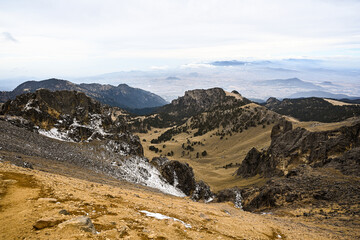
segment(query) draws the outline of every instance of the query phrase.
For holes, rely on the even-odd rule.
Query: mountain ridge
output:
[[[157,107],[164,105],[167,103],[163,98],[153,93],[137,88],[133,88],[125,84],[119,84],[117,87],[109,84],[87,83],[76,84],[66,80],[52,78],[50,79],[39,81],[28,81],[21,84],[12,91],[8,92],[0,92],[0,101],[4,102],[9,99],[13,99],[19,95],[28,92],[35,92],[37,89],[44,88],[54,91],[61,90],[73,90],[83,92],[87,95],[105,104],[122,108],[131,109]]]

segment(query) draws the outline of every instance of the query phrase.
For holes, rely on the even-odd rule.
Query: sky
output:
[[[138,70],[148,71],[174,68],[188,64],[197,64],[220,60],[245,60],[298,58],[315,59],[340,59],[343,64],[355,62],[360,58],[360,0],[354,0],[271,0],[129,0],[0,0],[0,82],[3,86],[11,84],[12,79],[28,78],[43,79],[53,77],[68,79],[112,72]]]

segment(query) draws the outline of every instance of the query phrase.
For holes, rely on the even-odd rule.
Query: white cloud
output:
[[[8,32],[2,32],[0,39],[4,41],[6,41],[15,42],[13,43],[19,42]]]
[[[126,64],[126,60],[140,59],[138,68],[148,68],[154,66],[153,59],[161,59],[161,64],[157,61],[155,66],[166,66],[167,62],[176,59],[200,62],[222,59],[298,57],[296,56],[323,57],[343,56],[348,57],[360,57],[360,1],[310,0],[293,1],[281,0],[268,1],[264,0],[229,0],[225,1],[215,0],[135,0],[131,1],[105,0],[64,0],[60,1],[52,0],[16,1],[0,1],[0,30],[2,38],[8,40],[0,45],[1,60],[0,72],[4,74],[15,67],[26,68],[34,75],[55,73],[60,74],[85,75],[89,72],[100,72],[126,70],[135,66]]]

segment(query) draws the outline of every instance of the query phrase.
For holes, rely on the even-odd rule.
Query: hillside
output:
[[[269,98],[264,105],[268,109],[283,115],[289,116],[297,119],[301,121],[314,121],[325,122],[329,123],[342,121],[348,118],[360,116],[360,105],[354,104],[341,104],[340,100],[335,100],[311,97],[311,98],[288,99],[284,99],[281,101],[274,98]]]
[[[218,239],[341,239],[345,238],[350,239],[359,237],[358,233],[352,227],[345,224],[339,219],[335,221],[327,219],[318,222],[316,216],[308,217],[299,217],[285,216],[277,213],[260,215],[239,210],[226,203],[207,204],[194,202],[188,199],[179,198],[120,183],[103,178],[79,180],[79,174],[69,177],[26,168],[19,168],[5,162],[7,158],[0,162],[0,189],[1,195],[0,204],[1,208],[0,221],[2,228],[0,239],[56,239]],[[299,214],[306,209],[300,209]]]
[[[15,99],[15,97],[24,93],[33,92],[42,88],[53,91],[64,90],[85,92],[84,93],[88,96],[93,98],[105,104],[118,107],[130,109],[137,108],[148,108],[161,106],[166,104],[167,102],[159,96],[150,92],[137,88],[132,88],[125,84],[120,84],[117,86],[113,86],[108,84],[104,85],[95,83],[91,84],[76,84],[69,81],[57,79],[47,79],[49,80],[37,81],[28,81],[21,84],[12,91],[10,92],[0,92],[0,101],[4,102],[10,99]]]
[[[121,110],[105,106],[81,93],[72,91],[59,91],[53,92],[43,89],[35,92],[21,95],[14,100],[6,102],[0,112],[0,136],[3,141],[0,142],[0,148],[5,151],[47,159],[57,163],[63,163],[76,168],[80,167],[95,173],[100,173],[118,179],[145,185],[173,195],[182,196],[193,194],[196,187],[191,168],[181,165],[181,170],[187,170],[189,174],[185,179],[179,177],[178,182],[169,183],[164,174],[168,177],[168,172],[159,167],[149,163],[147,159],[143,157],[143,149],[138,137],[129,132]],[[178,172],[172,168],[178,163],[166,160],[165,164],[174,175]],[[190,187],[184,183],[190,182],[194,183]],[[21,159],[15,163],[21,163]]]

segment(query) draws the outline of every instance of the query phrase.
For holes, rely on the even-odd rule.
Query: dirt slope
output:
[[[329,225],[325,222],[310,220],[305,218],[285,217],[269,214],[260,215],[242,211],[233,207],[231,203],[211,204],[197,203],[185,198],[180,198],[126,186],[101,184],[34,170],[16,167],[1,161],[0,166],[0,239],[345,239],[355,239],[358,233],[354,229]],[[82,215],[87,215],[94,224],[97,234],[83,231],[76,227],[61,228],[58,223]],[[40,219],[56,222],[54,226],[36,230],[32,226]],[[143,214],[143,210],[154,213],[158,213],[181,220],[182,222],[171,219],[159,219]]]

